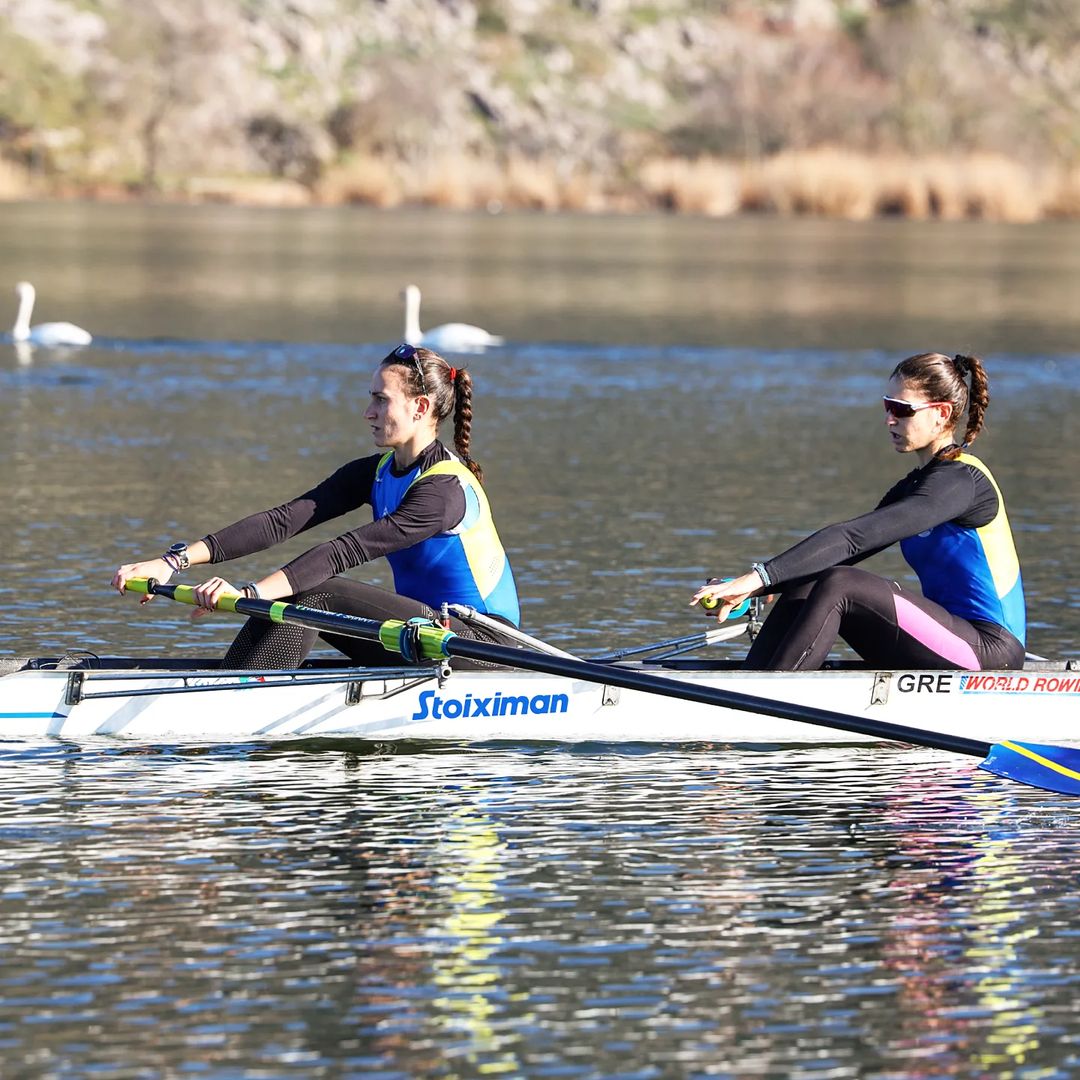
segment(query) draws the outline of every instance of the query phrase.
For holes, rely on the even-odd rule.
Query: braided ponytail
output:
[[[481,484],[483,480],[482,468],[470,455],[472,417],[472,392],[473,386],[471,376],[467,370],[456,369],[454,381],[454,446],[459,456]]]
[[[968,402],[968,418],[963,440],[963,448],[969,447],[983,429],[985,413],[989,403],[989,380],[979,359],[974,356],[958,354],[952,359],[962,380],[965,374],[970,375],[970,388]]]

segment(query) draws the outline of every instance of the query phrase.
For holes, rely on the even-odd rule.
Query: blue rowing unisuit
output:
[[[965,521],[949,520],[901,541],[902,553],[919,578],[923,594],[952,613],[968,620],[992,622],[1005,627],[1023,644],[1026,639],[1026,611],[1020,567],[1001,493],[989,469],[974,455],[960,454],[955,461],[974,470],[975,475],[991,485],[997,497],[997,512],[989,522],[978,526]]]

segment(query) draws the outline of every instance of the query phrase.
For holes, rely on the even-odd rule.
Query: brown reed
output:
[[[0,200],[13,201],[30,197],[33,189],[25,169],[13,163],[0,158]]]
[[[1030,162],[991,153],[913,156],[895,152],[863,153],[828,145],[749,161],[714,158],[650,158],[616,176],[565,168],[561,162],[510,156],[501,162],[466,153],[443,153],[415,163],[361,154],[329,168],[315,185],[256,177],[191,178],[163,196],[172,199],[271,206],[360,204],[386,209],[407,205],[425,205],[456,210],[516,210],[632,213],[652,209],[714,217],[753,212],[857,220],[891,215],[916,220],[979,220],[1019,223],[1048,219],[1080,218],[1080,167]],[[11,162],[0,160],[0,199],[14,200],[39,195],[98,198],[137,197],[137,192],[91,184],[44,187]]]

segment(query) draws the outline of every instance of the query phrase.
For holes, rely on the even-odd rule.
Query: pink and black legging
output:
[[[1024,646],[1005,628],[992,622],[964,620],[917,593],[904,592],[896,583],[854,566],[833,566],[815,577],[784,589],[748,652],[744,667],[755,670],[819,670],[839,636],[870,665],[886,668],[983,670],[1022,668],[1025,655]]]

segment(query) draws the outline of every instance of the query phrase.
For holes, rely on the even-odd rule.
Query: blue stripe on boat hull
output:
[[[63,719],[67,718],[68,714],[55,712],[0,712],[0,720],[17,719]]]

